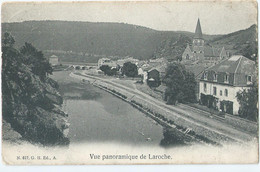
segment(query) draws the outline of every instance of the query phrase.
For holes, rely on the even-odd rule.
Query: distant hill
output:
[[[114,56],[120,58],[120,57],[131,56],[140,59],[145,59],[165,57],[172,60],[177,59],[185,46],[192,38],[194,34],[190,32],[172,31],[158,31],[140,26],[121,23],[103,23],[83,22],[61,21],[25,21],[27,22],[13,23],[2,23],[2,32],[8,31],[14,36],[18,47],[22,46],[25,42],[29,42],[39,49],[44,51],[49,50],[53,50],[63,52],[62,59],[77,61],[95,62],[103,56]],[[205,40],[214,44],[220,44],[222,40],[225,40],[225,35],[203,35]],[[67,53],[69,52],[73,52],[75,54]],[[240,51],[239,46],[237,51]],[[224,42],[226,46],[228,44]]]
[[[242,30],[225,35],[214,39],[208,42],[212,45],[215,46],[224,46],[226,50],[228,50],[233,54],[241,54],[250,59],[255,60],[256,60],[258,50],[257,35],[257,27],[256,25],[252,25],[252,26],[244,30]]]

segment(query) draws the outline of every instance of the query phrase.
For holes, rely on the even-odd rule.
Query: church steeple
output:
[[[197,39],[203,39],[202,34],[201,25],[200,24],[200,20],[198,17],[197,26],[196,27],[195,34],[194,38]]]
[[[202,33],[200,22],[200,19],[198,19],[196,28],[195,33],[195,35],[193,39],[193,55],[195,60],[199,60],[204,59],[204,42],[203,38]]]

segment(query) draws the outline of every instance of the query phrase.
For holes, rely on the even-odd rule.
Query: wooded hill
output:
[[[70,56],[69,58],[79,58],[84,61],[95,62],[103,55],[108,56],[114,56],[119,57],[132,56],[139,59],[145,59],[165,57],[174,60],[180,57],[188,42],[190,43],[194,34],[190,32],[172,31],[158,31],[140,26],[121,23],[102,23],[82,22],[60,21],[25,21],[27,22],[13,23],[2,23],[2,32],[10,32],[15,38],[17,47],[21,47],[26,42],[32,43],[36,47],[44,51],[47,50],[60,50],[66,53],[71,52],[78,54],[82,54],[80,58],[79,55]],[[244,55],[251,56],[251,51],[255,50],[257,44],[255,40],[256,36],[256,26],[251,26],[253,27],[226,35],[203,35],[204,39],[209,43],[217,46],[222,45],[229,49],[234,53],[240,52]]]

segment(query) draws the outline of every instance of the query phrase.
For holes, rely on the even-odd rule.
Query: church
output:
[[[228,58],[228,54],[225,49],[224,47],[220,48],[218,48],[205,44],[205,40],[203,39],[202,28],[201,30],[200,20],[198,19],[194,37],[191,45],[188,44],[182,55],[182,62],[194,62],[196,61],[204,63],[216,63],[224,59]]]

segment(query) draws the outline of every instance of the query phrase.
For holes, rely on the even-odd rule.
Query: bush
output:
[[[130,62],[127,62],[123,64],[122,71],[122,75],[126,75],[128,77],[136,77],[138,74],[137,66],[134,64]]]

